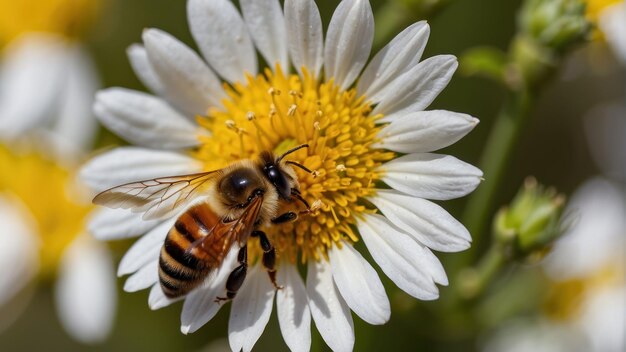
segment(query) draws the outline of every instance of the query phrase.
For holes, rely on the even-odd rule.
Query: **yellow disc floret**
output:
[[[41,32],[58,34],[67,37],[73,37],[79,35],[87,25],[93,22],[101,6],[101,0],[0,0],[0,48],[14,39],[27,32]]]
[[[310,146],[290,155],[290,159],[298,162],[315,171],[313,175],[295,167],[302,194],[309,203],[316,203],[322,205],[315,213],[301,216],[292,224],[274,226],[266,232],[281,255],[285,255],[294,262],[299,252],[303,262],[312,257],[316,259],[325,254],[327,249],[342,239],[354,242],[359,239],[353,230],[358,214],[373,211],[373,207],[361,199],[374,193],[374,186],[381,176],[377,170],[378,166],[394,157],[394,153],[371,148],[380,128],[375,121],[382,116],[371,115],[371,105],[353,89],[343,91],[331,81],[322,83],[304,73],[303,79],[296,75],[285,76],[279,67],[275,73],[268,69],[263,76],[248,77],[247,82],[225,87],[229,98],[223,102],[224,108],[210,110],[207,117],[200,117],[199,122],[212,134],[200,137],[201,145],[194,156],[204,162],[207,170],[222,168],[236,160],[250,158],[255,159],[261,151],[272,151],[278,154],[292,147],[306,143]]]
[[[69,243],[77,237],[84,228],[86,215],[92,208],[92,204],[77,202],[76,190],[73,186],[73,173],[36,152],[14,153],[0,145],[0,192],[9,194],[19,199],[30,213],[35,221],[34,225],[40,238],[41,250],[41,268],[43,276],[54,273],[62,253]]]

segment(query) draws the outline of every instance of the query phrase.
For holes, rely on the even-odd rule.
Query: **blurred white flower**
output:
[[[74,0],[8,1],[0,0],[0,140],[0,255],[0,265],[8,270],[0,278],[0,311],[16,313],[14,303],[24,298],[23,293],[40,281],[54,279],[56,304],[61,323],[72,337],[85,343],[101,342],[111,330],[116,307],[115,277],[111,255],[106,247],[88,235],[84,226],[85,218],[92,207],[78,189],[75,176],[76,164],[92,145],[97,127],[91,108],[99,82],[90,57],[74,36],[79,24],[90,19],[90,15],[100,2],[91,0]],[[5,314],[0,318],[3,322],[12,318]]]
[[[55,295],[60,321],[70,335],[79,341],[90,343],[102,341],[111,330],[116,307],[116,285],[112,258],[107,248],[87,234],[85,226],[86,218],[93,207],[76,186],[75,174],[64,165],[60,165],[56,160],[32,149],[13,151],[0,144],[0,221],[3,225],[0,232],[0,264],[10,269],[0,280],[0,309],[4,312],[5,307],[22,298],[21,294],[27,286],[31,286],[37,281],[55,280]]]
[[[91,111],[92,96],[98,88],[99,81],[90,56],[82,47],[79,40],[83,31],[91,25],[100,12],[101,0],[36,0],[24,1],[0,0],[0,85],[0,137],[5,141],[21,137],[25,133],[34,131],[57,140],[52,146],[56,148],[67,148],[71,151],[81,151],[91,146],[97,125]],[[68,152],[62,149],[60,153]]]
[[[555,324],[545,319],[516,319],[511,321],[507,321],[497,329],[497,333],[489,339],[483,349],[483,352],[561,352],[586,351],[587,346],[584,341],[572,330]]]
[[[62,148],[59,153],[87,150],[93,142],[93,137],[97,127],[96,121],[91,111],[93,96],[99,85],[97,76],[90,58],[80,45],[55,34],[34,33],[21,36],[4,48],[0,61],[0,137],[6,141],[18,139],[28,133],[37,132],[55,140],[56,147]]]
[[[294,223],[264,228],[280,256],[276,281],[285,288],[276,291],[259,262],[260,248],[250,240],[251,266],[243,286],[232,303],[229,325],[229,340],[232,350],[251,350],[267,324],[276,298],[279,322],[284,339],[291,350],[309,350],[311,316],[324,340],[333,350],[352,350],[355,339],[351,310],[369,324],[383,324],[390,318],[390,304],[378,273],[352,245],[361,238],[381,270],[402,289],[418,299],[438,299],[438,284],[447,285],[446,273],[432,251],[457,252],[469,248],[471,237],[465,227],[438,205],[426,199],[443,200],[461,197],[477,188],[483,172],[451,156],[430,153],[459,141],[479,122],[469,115],[440,110],[424,111],[449,82],[457,66],[456,58],[446,54],[420,61],[431,28],[421,21],[403,31],[368,62],[374,31],[373,13],[368,0],[344,0],[339,4],[329,24],[325,40],[319,11],[313,0],[286,0],[282,9],[279,0],[241,1],[242,15],[229,0],[191,0],[187,3],[190,28],[202,56],[169,34],[153,28],[143,31],[143,45],[133,45],[127,52],[137,75],[157,96],[115,87],[98,93],[95,110],[104,125],[138,147],[118,148],[95,158],[82,169],[82,178],[98,192],[131,181],[219,169],[239,159],[256,158],[262,150],[276,151],[307,143],[309,147],[291,155],[295,161],[317,171],[316,177],[296,169],[303,197],[323,204],[317,213],[299,217]],[[176,218],[142,221],[137,214],[107,209],[91,225],[101,239],[129,237],[148,231],[125,255],[117,274],[130,274],[124,290],[135,291],[152,287],[149,302],[154,309],[170,304],[159,284],[159,251]],[[216,274],[184,298],[181,330],[192,333],[211,320],[222,306],[214,300],[225,293],[225,280],[236,264],[236,247]],[[308,263],[306,282],[300,277],[297,261]],[[260,74],[256,49],[269,65]],[[392,189],[377,189],[382,181]]]
[[[626,245],[626,235],[625,220],[626,208],[623,191],[611,182],[601,178],[594,178],[586,182],[575,192],[567,206],[565,213],[573,214],[576,219],[575,225],[561,238],[557,242],[545,262],[547,272],[554,280],[566,280],[572,278],[582,278],[591,276],[609,266],[618,266],[624,259],[624,245]]]
[[[626,66],[626,1],[621,0],[619,1],[603,1],[609,4],[600,10],[599,9],[597,25],[604,35],[609,45],[615,54],[621,61]]]

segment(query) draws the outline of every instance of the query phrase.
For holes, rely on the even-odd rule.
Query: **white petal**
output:
[[[428,247],[424,247],[426,254],[427,259],[425,261],[425,265],[428,265],[428,268],[425,268],[432,276],[435,283],[446,286],[449,284],[448,278],[444,268],[442,264],[439,260]]]
[[[224,297],[226,292],[225,285],[228,277],[234,268],[238,266],[237,257],[239,249],[235,245],[224,260],[223,264],[216,272],[206,279],[202,286],[196,289],[189,294],[185,300],[181,316],[181,332],[184,334],[193,333],[213,318],[221,308],[222,304],[215,302],[216,297]]]
[[[7,138],[17,137],[28,130],[46,124],[53,117],[51,112],[56,112],[58,108],[58,102],[61,95],[59,88],[62,84],[67,67],[66,42],[55,36],[37,35],[29,35],[21,38],[3,50],[3,59],[0,73],[2,77],[0,81],[0,136]]]
[[[313,0],[285,0],[284,9],[287,28],[287,32],[289,51],[292,63],[296,70],[302,75],[302,67],[305,67],[308,72],[315,77],[318,76],[323,63],[323,34],[321,18],[318,8]]]
[[[466,114],[456,113],[444,110],[433,110],[431,111],[423,111],[411,113],[394,119],[391,124],[386,126],[379,132],[378,137],[382,140],[374,145],[375,148],[380,148],[387,149],[402,153],[413,153],[428,152],[440,149],[453,144],[459,140],[472,130],[478,124],[479,120]]]
[[[259,263],[249,271],[245,281],[239,292],[233,301],[229,321],[229,343],[232,350],[237,351],[249,352],[260,337],[268,322],[272,311],[275,290],[266,272]]]
[[[287,33],[285,21],[281,7],[278,0],[242,0],[240,3],[244,19],[248,27],[250,33],[258,49],[272,70],[278,62],[285,73],[288,73],[289,68],[287,44]]]
[[[317,328],[324,341],[334,352],[352,351],[354,344],[354,328],[351,313],[346,303],[339,293],[337,288],[333,280],[330,264],[325,261],[317,262],[309,261],[306,283],[310,309]]]
[[[358,81],[357,88],[359,95],[372,96],[376,94],[399,76],[418,64],[427,42],[430,32],[430,28],[426,21],[420,21],[410,26],[400,33],[394,39],[375,55],[362,74]]]
[[[156,260],[152,260],[136,272],[129,277],[125,282],[123,289],[127,292],[136,292],[147,288],[152,286],[159,281],[158,268],[159,270],[158,261]]]
[[[328,252],[334,280],[342,296],[348,305],[357,315],[370,324],[379,325],[386,323],[390,317],[390,304],[381,281],[376,272],[368,262],[362,257],[360,253],[349,244],[344,242],[342,248],[334,247]]]
[[[234,5],[229,0],[188,0],[187,12],[190,30],[200,50],[213,69],[225,79],[231,82],[245,82],[245,74],[257,75],[257,64],[256,53],[244,22]]]
[[[374,20],[371,7],[368,0],[344,0],[337,7],[328,28],[325,49],[324,67],[327,80],[334,78],[335,82],[342,90],[348,88],[358,76],[365,65],[370,54],[374,33]]]
[[[412,112],[424,110],[438,95],[447,85],[456,69],[458,65],[456,58],[451,55],[440,55],[426,59],[408,71],[404,73],[376,93],[368,98],[375,103],[379,103],[372,112],[372,114],[383,114],[387,116],[380,122],[392,121],[397,116],[401,116]]]
[[[57,88],[63,91],[59,101],[58,119],[54,123],[53,130],[56,138],[62,141],[63,145],[67,145],[81,151],[85,152],[90,149],[94,141],[98,126],[92,112],[92,107],[95,94],[100,85],[99,79],[91,59],[82,47],[74,46],[67,49],[67,68],[63,85]]]
[[[391,224],[387,219],[380,215],[364,215],[363,221],[359,222],[358,226],[359,232],[373,258],[389,278],[400,288],[412,296],[424,300],[432,300],[438,298],[438,289],[435,284],[431,270],[441,265],[437,259],[430,255],[430,252],[411,237]],[[434,259],[437,263],[430,263]]]
[[[413,236],[416,240],[434,250],[446,252],[456,252],[470,248],[471,236],[464,226],[438,205],[426,200],[399,193],[392,190],[377,190],[376,195],[368,198],[383,214],[393,224]]]
[[[624,329],[626,325],[626,288],[623,283],[607,287],[595,287],[595,291],[581,304],[579,321],[582,328],[591,345],[589,351],[602,352],[620,352],[625,350],[626,346],[626,338],[624,334]],[[623,274],[623,264],[616,269],[621,269]]]
[[[109,334],[112,328],[117,304],[116,284],[113,266],[113,261],[107,248],[100,243],[85,235],[76,239],[66,250],[63,254],[59,269],[59,277],[56,283],[56,300],[59,317],[62,324],[68,333],[78,340],[85,343],[93,343],[103,341]]]
[[[127,54],[131,65],[135,73],[141,82],[151,91],[156,94],[161,95],[163,94],[165,90],[163,84],[158,76],[149,60],[147,53],[143,45],[137,44],[132,44],[127,50]]]
[[[153,263],[156,268],[160,251],[168,232],[172,227],[175,220],[171,220],[167,221],[156,227],[136,241],[126,253],[120,262],[118,269],[117,275],[120,276],[132,273],[149,264],[149,263]]]
[[[623,64],[626,64],[626,5],[623,1],[607,7],[600,14],[598,24],[611,47],[620,60],[621,59]]]
[[[99,92],[96,97],[94,111],[102,123],[109,129],[133,144],[158,149],[179,149],[196,146],[199,142],[197,137],[200,132],[199,127],[173,109],[164,101],[148,94],[122,88],[111,88]]]
[[[153,285],[149,295],[149,301],[148,299],[150,309],[155,310],[168,306],[182,299],[182,298],[171,299],[165,296],[159,282]]]
[[[80,177],[88,186],[97,191],[103,191],[109,188],[130,182],[168,176],[189,174],[202,171],[201,163],[191,158],[179,153],[131,147],[120,147],[95,157],[85,164],[80,172]]]
[[[474,191],[481,181],[483,173],[475,167],[451,156],[425,153],[423,154],[409,154],[395,159],[381,166],[384,173],[383,181],[391,187],[402,192],[421,198],[440,200],[448,200],[464,196]]]
[[[284,288],[277,291],[276,296],[277,314],[282,336],[290,350],[295,352],[304,351],[309,351],[311,347],[311,329],[310,331],[311,318],[305,286],[297,270],[296,266],[284,261],[277,272],[277,283]]]
[[[88,224],[89,231],[96,239],[104,241],[123,239],[140,236],[150,230],[161,222],[158,220],[142,220],[142,214],[134,213],[128,210],[122,209],[116,209],[100,208],[91,214]]]
[[[25,207],[18,200],[0,195],[0,223],[3,227],[0,231],[0,267],[6,268],[0,278],[0,306],[6,303],[24,288],[35,276],[39,268],[39,241],[36,228],[36,222]]]
[[[156,29],[148,29],[143,32],[143,39],[149,60],[163,85],[165,97],[179,109],[190,116],[201,115],[206,115],[209,107],[214,106],[221,106],[221,100],[226,97],[220,82],[214,74],[194,51],[174,37],[167,33]]]

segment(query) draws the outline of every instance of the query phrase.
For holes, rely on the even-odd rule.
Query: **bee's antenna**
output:
[[[318,176],[318,172],[313,170],[311,170],[305,166],[297,162],[291,160],[287,160],[286,163],[300,168],[301,169],[310,174],[313,175],[314,178]]]
[[[303,148],[307,148],[310,146],[307,144],[302,144],[302,145],[295,147],[289,150],[284,153],[279,157],[276,159],[276,163],[278,163],[286,156],[294,152]]]

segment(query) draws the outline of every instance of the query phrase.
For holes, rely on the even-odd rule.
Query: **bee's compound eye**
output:
[[[273,181],[274,181],[280,177],[280,175],[276,167],[272,166],[273,167],[268,168],[267,173],[268,178]]]
[[[281,197],[286,199],[289,198],[291,191],[288,181],[283,172],[274,164],[266,165],[264,169],[266,176],[273,185],[275,186]]]
[[[220,192],[232,203],[241,204],[246,202],[251,191],[259,186],[259,181],[256,173],[250,169],[242,168],[233,171],[225,177],[222,180],[219,185]]]

